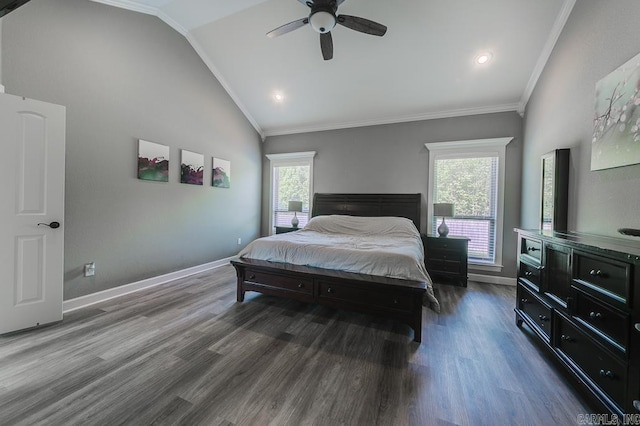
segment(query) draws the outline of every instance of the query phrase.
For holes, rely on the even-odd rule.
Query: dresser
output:
[[[518,265],[517,298],[515,310],[517,326],[526,325],[548,350],[550,355],[558,360],[574,378],[579,390],[603,409],[618,416],[640,413],[640,241],[614,238],[569,232],[515,230],[518,234]]]
[[[425,250],[425,265],[431,278],[441,283],[447,283],[459,285],[466,287],[468,278],[468,238],[452,236],[446,237],[438,237],[423,235],[422,237]]]

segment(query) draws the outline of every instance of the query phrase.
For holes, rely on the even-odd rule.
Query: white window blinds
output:
[[[302,212],[295,213],[299,221],[299,227],[303,227],[308,222],[310,203],[310,166],[308,165],[286,165],[273,167],[273,198],[272,203],[273,207],[273,222],[274,226],[291,226],[291,222],[294,216],[294,212],[288,212],[288,206],[289,201],[302,201]]]
[[[303,152],[280,154],[267,154],[270,161],[270,223],[271,233],[275,232],[275,226],[291,226],[291,222],[295,212],[288,211],[289,201],[302,201],[302,212],[295,213],[299,222],[299,227],[303,227],[308,221],[310,216],[313,190],[313,159],[315,155],[315,151]]]
[[[433,203],[453,203],[455,207],[454,217],[446,219],[450,235],[466,236],[470,238],[469,245],[469,258],[480,263],[494,263],[495,259],[498,176],[498,166],[499,158],[494,156],[485,157],[455,158],[436,159],[434,164]],[[432,234],[436,235],[437,222],[441,222],[441,218],[434,217],[432,224]]]

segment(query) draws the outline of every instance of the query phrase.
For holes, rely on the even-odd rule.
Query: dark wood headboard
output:
[[[420,230],[421,212],[421,194],[337,194],[315,193],[313,201],[312,216],[339,214],[343,215],[360,216],[387,216],[404,217],[413,221],[417,229]]]

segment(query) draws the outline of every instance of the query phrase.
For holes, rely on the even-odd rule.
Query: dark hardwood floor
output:
[[[469,287],[437,286],[443,312],[439,315],[425,308],[422,345],[412,342],[412,329],[392,321],[250,293],[244,303],[235,303],[235,272],[227,266],[67,314],[60,324],[0,338],[0,424],[86,425],[153,424],[251,425],[340,425],[565,425],[576,424],[578,415],[591,411],[573,391],[524,329],[516,328],[514,316],[515,287],[469,283]]]

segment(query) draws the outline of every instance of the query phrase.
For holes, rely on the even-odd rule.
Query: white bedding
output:
[[[418,231],[409,219],[394,217],[363,217],[333,215],[313,217],[304,228],[299,231],[260,238],[250,243],[239,253],[240,257],[295,264],[381,276],[426,282],[426,301],[435,311],[439,311],[439,304],[433,293],[432,282],[424,265],[424,254],[422,242]]]

